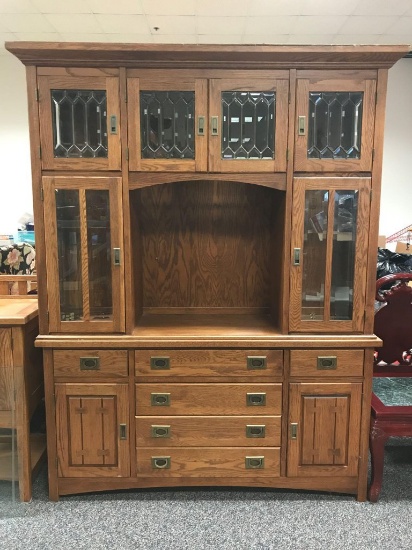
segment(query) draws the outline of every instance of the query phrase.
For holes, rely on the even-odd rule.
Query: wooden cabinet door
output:
[[[288,80],[256,77],[251,74],[250,78],[211,79],[210,84],[210,121],[209,172],[286,172],[286,161],[288,114]]]
[[[124,264],[122,256],[123,235],[121,178],[83,177],[44,177],[43,180],[47,275],[49,322],[50,332],[97,332],[125,332],[124,281]]]
[[[56,400],[56,415],[57,449],[59,476],[64,477],[126,477],[130,475],[129,433],[128,422],[128,385],[112,384],[56,384],[55,390]]]
[[[207,83],[205,79],[188,76],[186,70],[183,75],[180,71],[149,71],[137,71],[138,77],[130,76],[127,83],[128,111],[129,161],[129,169],[133,171],[207,171]],[[128,73],[133,76],[133,70]]]
[[[11,427],[12,414],[11,412],[14,408],[14,365],[12,345],[12,332],[11,328],[0,328],[0,427]]]
[[[362,383],[291,383],[290,388],[288,454],[287,473],[288,477],[333,476],[356,476],[358,472]]]
[[[370,178],[295,178],[293,194],[293,217],[291,247],[289,330],[293,332],[363,332],[364,322],[368,245],[368,226],[370,203]]]
[[[295,133],[295,154],[294,167],[295,171],[325,171],[329,172],[370,171],[372,166],[376,81],[372,79],[366,79],[362,72],[341,72],[340,78],[334,78],[325,71],[300,71],[298,76]]]
[[[121,170],[119,80],[117,76],[107,75],[106,71],[94,69],[93,76],[70,76],[66,74],[42,75],[38,77],[41,149],[42,165],[43,169],[60,170]]]

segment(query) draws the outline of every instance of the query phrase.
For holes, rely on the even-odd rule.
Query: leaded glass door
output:
[[[368,239],[368,221],[370,202],[370,178],[296,178],[294,182],[291,268],[290,331],[319,332],[362,332],[364,324]]]
[[[247,78],[215,79],[210,80],[210,123],[209,170],[213,172],[263,172],[286,171],[287,130],[288,126],[288,81],[275,78],[259,78],[252,74]]]
[[[47,282],[50,332],[125,332],[123,279],[124,275],[124,263],[122,255],[123,231],[122,213],[121,178],[105,178],[43,177],[47,257]]]
[[[374,120],[376,81],[371,79],[353,78],[352,73],[337,79],[327,79],[324,72],[313,71],[305,78],[306,71],[301,71],[297,84],[297,94],[295,136],[295,156],[294,167],[296,171],[322,171],[327,172],[370,171],[372,167],[372,156],[374,132]]]
[[[207,131],[208,127],[207,110],[207,80],[189,77],[184,73],[177,71],[170,72],[162,71],[162,77],[140,71],[136,72],[140,77],[133,77],[134,71],[130,70],[127,86],[128,106],[129,169],[133,171],[159,170],[168,171],[207,171]]]
[[[119,79],[115,76],[107,76],[102,70],[94,69],[95,76],[42,75],[38,77],[41,149],[41,160],[43,169],[112,170],[121,170],[121,164],[119,86]]]

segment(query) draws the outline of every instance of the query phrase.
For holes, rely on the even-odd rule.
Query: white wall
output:
[[[17,228],[17,221],[26,212],[32,213],[31,175],[28,130],[25,67],[9,53],[0,57],[0,163],[1,169],[0,192],[0,233],[14,233]],[[380,226],[380,234],[389,235],[407,226],[412,224],[412,59],[402,59],[389,72],[385,135]]]

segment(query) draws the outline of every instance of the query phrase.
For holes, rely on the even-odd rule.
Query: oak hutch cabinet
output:
[[[6,45],[27,67],[34,203],[39,267],[40,335],[36,342],[44,351],[47,408],[50,499],[71,493],[126,488],[186,486],[255,486],[345,492],[366,499],[369,421],[373,349],[381,342],[372,333],[375,272],[387,70],[409,50],[403,46],[326,47],[270,46],[181,46],[15,42]]]

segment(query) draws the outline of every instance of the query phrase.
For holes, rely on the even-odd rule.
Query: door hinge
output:
[[[38,148],[38,153],[39,159],[42,159],[42,149],[40,145]]]
[[[39,102],[39,91],[37,87],[35,87],[35,98],[36,102]]]
[[[41,201],[44,201],[44,193],[43,186],[41,186],[40,189],[40,197]]]
[[[286,161],[290,160],[289,159],[289,151],[287,148],[286,153]]]
[[[372,188],[370,191],[370,205],[372,203],[373,193]]]

